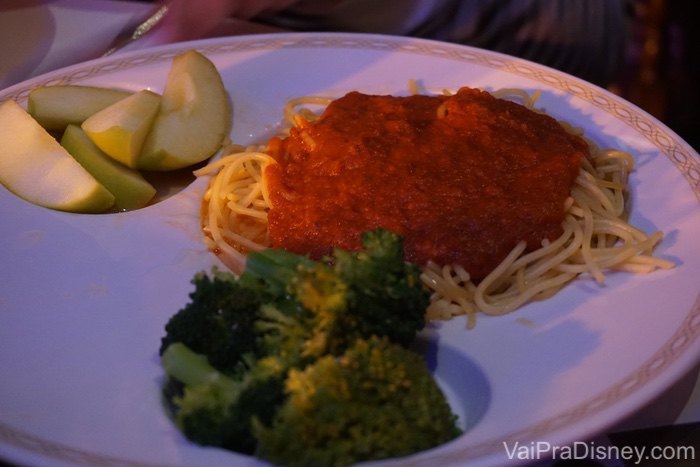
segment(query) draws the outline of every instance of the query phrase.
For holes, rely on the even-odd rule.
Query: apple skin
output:
[[[0,104],[0,182],[10,191],[29,202],[45,207],[65,211],[91,213],[105,212],[114,204],[114,196],[73,158],[55,139],[14,100],[8,100]]]
[[[147,205],[150,200],[155,196],[156,190],[139,172],[120,163],[107,155],[98,148],[78,125],[69,125],[62,136],[61,145],[89,172],[112,193],[115,199],[113,207],[114,211],[123,211],[139,209]]]
[[[178,169],[201,162],[215,154],[221,147],[230,132],[232,120],[232,105],[220,75],[214,64],[205,56],[194,50],[189,50],[174,57],[164,87],[160,109],[142,149],[137,165],[139,169],[160,171]]]
[[[99,111],[132,94],[130,91],[79,85],[51,85],[37,88],[31,91],[28,97],[28,111],[37,122],[46,129],[62,131],[69,124],[80,124],[90,116]]]
[[[161,103],[161,96],[149,90],[141,90],[88,117],[81,125],[82,129],[101,150],[111,157],[129,167],[136,167],[143,144],[153,124]]]

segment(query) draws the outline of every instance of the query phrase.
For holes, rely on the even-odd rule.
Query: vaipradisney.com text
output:
[[[515,442],[511,443],[503,442],[503,446],[509,460],[533,461],[542,460],[617,460],[639,464],[647,460],[696,460],[695,446],[619,446],[598,444],[594,442],[575,442],[571,444],[561,446],[545,441],[535,441],[526,443]]]

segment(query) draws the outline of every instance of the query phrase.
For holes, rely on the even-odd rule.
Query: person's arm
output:
[[[225,19],[231,17],[244,20],[248,20],[263,14],[275,13],[295,3],[299,0],[163,0],[168,7],[168,11],[158,27],[158,34],[169,42],[173,42],[200,38],[210,36]]]

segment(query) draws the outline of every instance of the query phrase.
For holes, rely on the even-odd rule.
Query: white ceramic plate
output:
[[[657,254],[677,261],[678,268],[649,275],[611,274],[603,287],[580,278],[553,298],[500,318],[479,318],[476,329],[467,331],[463,319],[437,324],[427,329],[429,359],[466,431],[457,441],[411,458],[414,464],[439,465],[471,461],[474,465],[489,465],[507,460],[506,446],[544,442],[558,445],[586,439],[644,405],[691,369],[700,358],[700,250],[696,247],[700,228],[700,157],[674,133],[638,108],[592,85],[536,64],[480,50],[437,42],[378,36],[335,34],[288,34],[229,38],[162,47],[93,61],[56,71],[0,92],[0,98],[25,102],[29,90],[44,84],[75,83],[160,91],[173,54],[194,46],[216,62],[234,102],[233,140],[242,143],[265,140],[281,118],[282,104],[291,97],[310,94],[339,96],[352,89],[373,93],[406,93],[409,79],[417,79],[431,91],[468,86],[490,89],[513,87],[543,91],[539,105],[552,115],[584,128],[588,136],[602,145],[631,151],[639,162],[630,184],[634,201],[632,222],[647,231],[661,229],[667,235]],[[255,464],[254,460],[216,449],[198,447],[184,440],[165,415],[158,400],[161,376],[157,350],[165,321],[187,302],[192,274],[218,263],[201,242],[197,209],[207,180],[198,180],[164,201],[140,211],[108,215],[78,215],[56,212],[30,205],[0,189],[0,266],[0,456],[25,463],[213,465],[227,463]]]

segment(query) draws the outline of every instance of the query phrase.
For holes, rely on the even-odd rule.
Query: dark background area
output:
[[[627,56],[627,62],[618,80],[609,89],[630,101],[646,111],[668,126],[698,151],[700,150],[700,4],[697,0],[636,0],[637,18],[632,30],[633,37]]]

